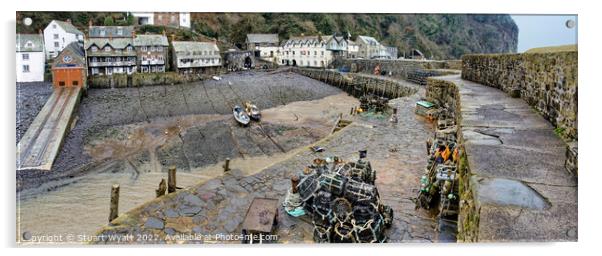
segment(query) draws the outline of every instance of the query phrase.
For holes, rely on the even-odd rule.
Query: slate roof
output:
[[[133,42],[132,38],[115,38],[111,39],[107,38],[89,38],[85,40],[84,48],[89,50],[90,46],[95,45],[101,48],[108,44],[112,47],[116,49],[123,49],[127,47],[128,45],[132,45],[133,47]]]
[[[173,41],[172,43],[176,55],[201,55],[197,52],[208,51],[212,54],[209,55],[219,56],[219,52],[217,55],[213,53],[219,50],[218,46],[214,43],[210,42],[205,42],[185,41]]]
[[[283,45],[284,46],[297,45],[309,45],[321,43],[326,43],[325,37],[323,35],[322,37],[322,41],[319,40],[319,36],[300,36],[298,37],[292,37],[286,41]]]
[[[67,33],[77,34],[79,35],[83,35],[84,33],[79,30],[74,26],[71,23],[63,21],[57,20],[52,20],[59,26],[64,29]]]
[[[39,34],[16,34],[16,51],[19,52],[42,52],[44,48],[43,39],[43,35]],[[28,42],[32,42],[30,46],[26,46]]]
[[[164,46],[168,46],[168,40],[166,36],[159,34],[144,34],[142,35],[136,35],[136,36],[133,40],[134,47],[135,46],[153,46],[159,45]]]
[[[92,38],[106,38],[111,37],[115,38],[126,37],[132,38],[132,31],[134,31],[134,26],[91,26],[89,29],[89,37]]]
[[[84,49],[80,46],[78,42],[72,42],[65,47],[57,57],[55,61],[53,63],[53,67],[58,67],[73,66],[73,64],[78,64],[83,65],[85,62],[85,54]],[[67,52],[71,52],[73,53],[72,57],[76,58],[76,61],[72,62],[68,64],[62,62],[62,58]]]
[[[247,34],[247,41],[250,43],[273,43],[278,44],[279,40],[278,35],[276,34]]]
[[[367,43],[367,44],[374,45],[372,46],[380,45],[380,44],[375,38],[368,36],[358,36],[358,40],[359,39]]]

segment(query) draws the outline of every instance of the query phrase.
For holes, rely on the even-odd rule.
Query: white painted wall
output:
[[[281,60],[277,63],[280,65],[286,65],[286,61],[288,60],[290,65],[292,65],[294,59],[297,66],[306,67],[324,67],[328,65],[333,60],[333,56],[332,51],[328,51],[325,46],[314,46],[310,47],[306,46],[301,47],[297,46],[291,47],[284,47],[281,53]],[[310,53],[302,56],[301,54],[302,50]],[[296,54],[292,55],[293,50]],[[284,63],[281,61],[284,60]]]
[[[45,56],[44,52],[16,52],[16,82],[39,82],[44,80],[44,74]],[[29,54],[29,59],[24,61],[23,56],[24,54]],[[24,72],[24,65],[29,66],[29,72]]]
[[[79,35],[71,33],[68,33],[53,20],[44,30],[44,46],[47,58],[51,59],[57,56],[66,46],[72,42],[82,41],[84,40],[83,35]],[[57,39],[54,35],[58,35]]]
[[[137,18],[144,18],[146,19],[146,23],[140,25],[154,25],[154,13],[150,12],[132,12],[131,15]]]
[[[181,12],[179,15],[180,19],[179,23],[181,27],[191,28],[191,20],[190,13],[188,12]]]

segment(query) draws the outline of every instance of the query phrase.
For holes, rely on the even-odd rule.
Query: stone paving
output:
[[[398,114],[399,123],[395,125],[388,123],[388,116],[379,117],[375,116],[353,117],[354,123],[340,131],[316,143],[327,150],[322,153],[314,153],[306,148],[299,149],[293,157],[274,164],[255,175],[245,176],[239,170],[233,170],[223,176],[154,200],[124,214],[98,232],[102,235],[135,235],[133,240],[121,241],[125,243],[241,243],[236,240],[232,241],[215,235],[222,234],[240,234],[244,215],[253,198],[260,197],[275,198],[282,202],[287,191],[290,187],[290,177],[299,172],[316,157],[338,156],[349,161],[357,160],[357,150],[368,149],[368,157],[377,173],[376,183],[384,203],[393,207],[395,217],[393,225],[387,232],[390,242],[433,242],[438,240],[436,229],[436,221],[428,212],[414,209],[415,205],[412,199],[416,194],[420,176],[426,163],[426,155],[424,142],[431,133],[431,126],[413,113],[415,103],[425,92],[421,89],[419,93],[409,97],[392,100],[390,103],[399,109]],[[276,233],[280,243],[313,243],[311,222],[306,217],[294,218],[287,215],[280,206]],[[97,243],[119,243],[121,242],[104,240]],[[343,118],[352,118],[345,114]]]
[[[453,82],[458,86],[461,108],[461,126],[469,167],[472,174],[471,185],[476,206],[480,215],[478,230],[478,241],[577,241],[577,179],[564,168],[566,144],[554,132],[554,127],[530,107],[521,99],[509,97],[505,92],[462,79],[457,75],[438,78]]]

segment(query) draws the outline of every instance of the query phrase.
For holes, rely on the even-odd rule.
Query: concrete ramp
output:
[[[63,139],[70,123],[72,114],[78,103],[81,92],[81,87],[57,87],[42,109],[38,114],[20,141],[17,146],[17,170],[38,170],[49,171],[59,151]]]

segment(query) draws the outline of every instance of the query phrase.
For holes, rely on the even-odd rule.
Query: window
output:
[[[53,37],[54,39],[58,39],[59,38],[59,34],[54,34]]]
[[[123,30],[120,26],[117,31],[118,36],[119,35],[122,35],[123,34]]]
[[[324,51],[321,51],[321,56],[324,56]]]
[[[95,57],[93,57],[92,60],[92,62],[97,62],[97,58]]]
[[[27,73],[31,71],[30,70],[29,65],[23,65],[22,69],[23,67],[23,73]]]
[[[56,29],[57,27],[56,23],[55,25],[54,23],[52,26],[53,29]]]
[[[111,47],[109,46],[105,46],[104,49],[105,52],[107,52],[111,51]]]
[[[78,81],[72,81],[72,85],[74,86],[78,86]]]
[[[65,81],[59,81],[59,86],[65,86]]]
[[[161,46],[157,46],[156,48],[157,52],[162,52],[163,51],[163,47]]]
[[[317,56],[317,51],[314,51],[314,55]]]
[[[147,51],[147,47],[146,46],[142,46],[142,51]]]
[[[54,47],[57,48],[59,47],[59,42],[54,42]]]
[[[131,46],[129,46],[125,49],[129,52],[131,52],[133,49],[133,47]]]
[[[29,60],[29,54],[22,54],[22,60]]]
[[[91,47],[92,52],[94,52],[98,51],[98,47],[94,46]]]

